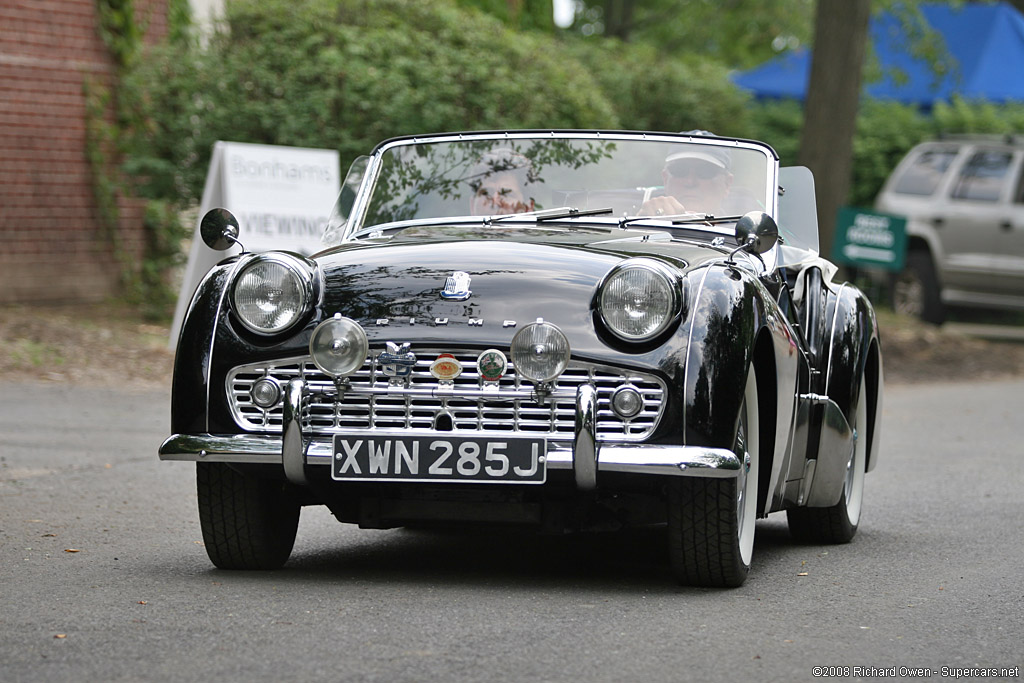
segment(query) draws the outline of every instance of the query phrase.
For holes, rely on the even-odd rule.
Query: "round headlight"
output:
[[[515,334],[512,340],[510,350],[513,363],[518,374],[534,382],[549,382],[559,376],[565,369],[568,364],[570,353],[568,339],[555,325],[540,320],[524,327]]]
[[[361,368],[365,361],[368,353],[368,341],[364,330],[358,323],[348,318],[338,316],[321,322],[312,333],[309,346],[311,357],[316,366],[326,374],[333,377],[345,377],[352,374]]]
[[[305,311],[310,294],[309,277],[295,264],[283,257],[257,257],[241,271],[235,282],[233,293],[233,308],[239,319],[248,329],[261,334],[274,334],[285,330],[297,322]]]
[[[657,261],[646,259],[639,259],[628,262],[612,271],[601,286],[598,305],[603,322],[616,336],[627,341],[646,341],[663,332],[673,320],[679,311],[680,297],[675,278],[666,266]]]

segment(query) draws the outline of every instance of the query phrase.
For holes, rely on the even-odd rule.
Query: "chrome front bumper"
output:
[[[572,441],[550,441],[545,459],[549,470],[573,470],[577,487],[584,491],[597,487],[598,472],[620,472],[660,475],[728,478],[738,477],[741,463],[736,454],[726,449],[634,443],[599,443],[596,432],[597,395],[592,386],[585,384],[577,389],[575,433]],[[286,387],[283,435],[242,434],[223,436],[207,434],[175,434],[164,441],[159,450],[160,460],[269,464],[281,465],[288,479],[298,485],[306,484],[306,466],[330,466],[333,459],[333,445],[330,435],[310,437],[303,434],[299,419],[303,390],[303,381],[295,378]],[[409,433],[395,430],[374,430],[374,434],[399,436]]]

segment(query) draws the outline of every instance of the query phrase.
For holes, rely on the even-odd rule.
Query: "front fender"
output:
[[[171,429],[173,433],[190,434],[208,432],[207,418],[209,397],[208,392],[213,342],[216,328],[224,302],[224,297],[233,272],[238,262],[238,256],[222,262],[209,271],[197,287],[183,320],[178,340],[174,364],[171,401]]]
[[[736,426],[748,371],[752,360],[758,331],[765,325],[766,307],[762,291],[751,274],[736,267],[713,265],[690,275],[697,280],[688,323],[683,394],[684,444],[733,449]]]
[[[882,400],[883,388],[881,354],[878,327],[874,311],[868,299],[857,287],[847,283],[840,286],[835,296],[828,296],[827,318],[830,322],[829,328],[827,364],[825,370],[825,394],[836,403],[849,423],[854,424],[854,411],[859,399],[861,377],[865,378],[868,395],[868,435],[860,435],[869,440],[867,468],[872,470],[877,463],[878,443],[878,422]]]

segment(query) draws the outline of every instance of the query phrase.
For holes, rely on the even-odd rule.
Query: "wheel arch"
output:
[[[884,390],[883,367],[879,339],[873,338],[870,344],[864,369],[864,376],[866,384],[868,419],[868,442],[866,471],[872,471],[877,463],[878,455],[880,451],[880,425]]]

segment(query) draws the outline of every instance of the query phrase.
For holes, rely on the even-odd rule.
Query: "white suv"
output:
[[[876,201],[876,210],[907,217],[908,249],[905,269],[893,279],[893,306],[899,312],[908,313],[937,324],[944,320],[946,306],[1024,309],[1024,137],[958,136],[920,144],[911,150],[889,177]]]

